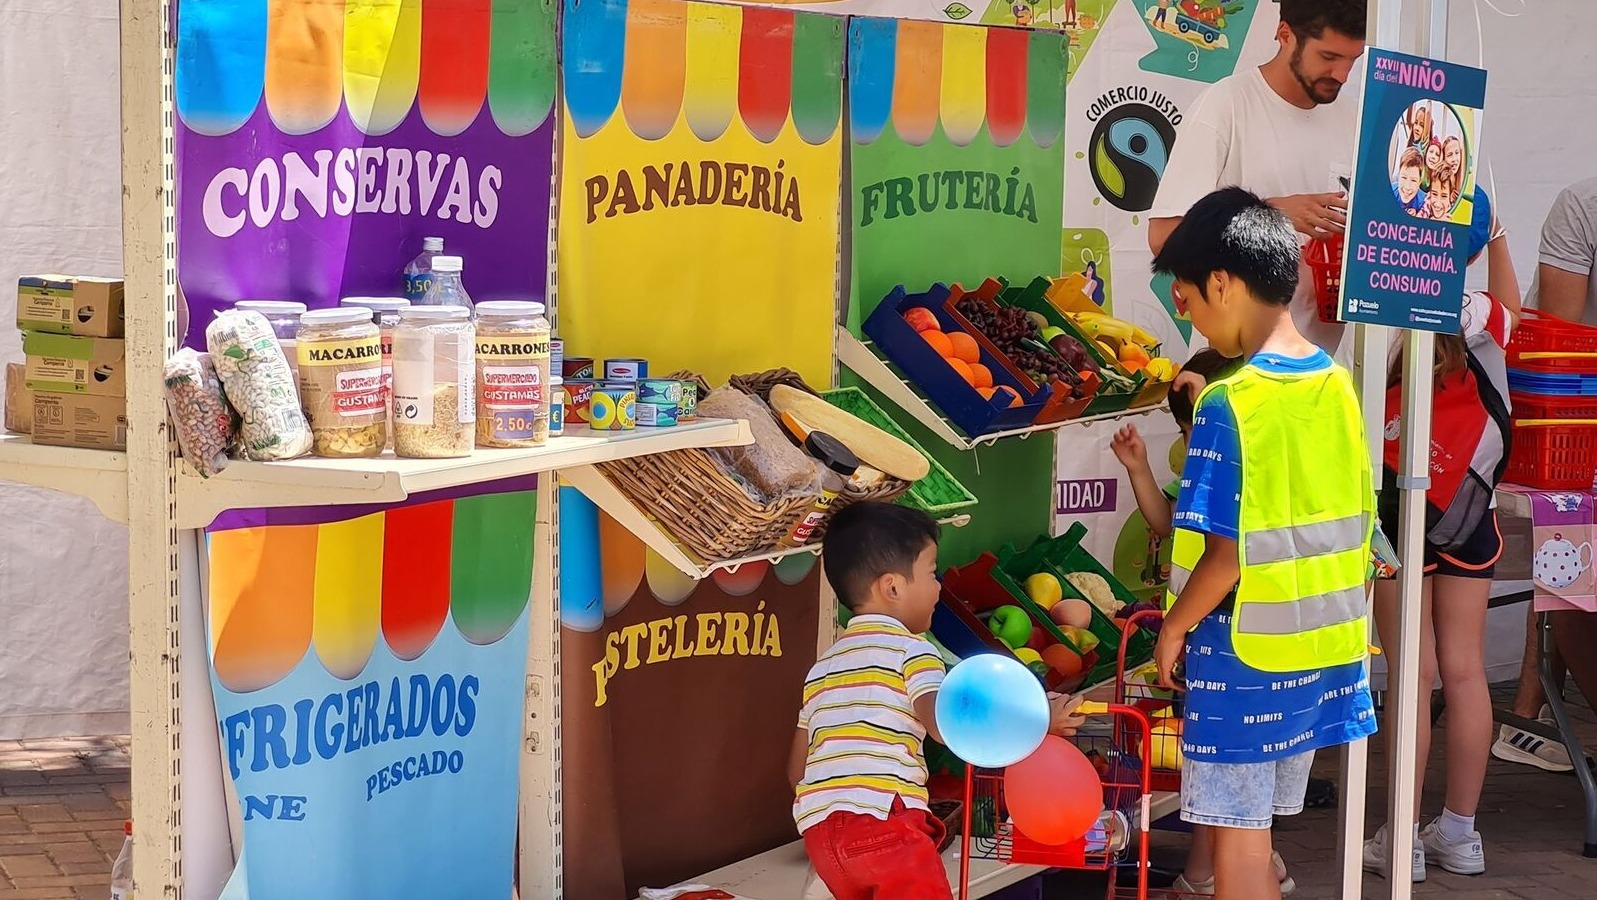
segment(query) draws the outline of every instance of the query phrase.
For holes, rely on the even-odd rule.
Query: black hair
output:
[[[1367,17],[1367,0],[1279,0],[1281,21],[1287,24],[1299,38],[1318,39],[1328,29],[1350,38],[1363,41],[1366,37]]]
[[[869,598],[871,585],[883,575],[892,573],[912,577],[916,560],[927,547],[936,545],[940,528],[930,516],[918,510],[889,503],[865,501],[852,504],[833,515],[822,542],[822,563],[826,578],[845,607],[854,610]]]
[[[1221,270],[1242,281],[1259,301],[1276,306],[1289,306],[1297,285],[1300,253],[1295,232],[1287,216],[1252,193],[1238,187],[1226,187],[1209,194],[1195,203],[1173,230],[1151,265],[1155,274],[1169,274],[1177,280],[1194,284],[1206,300],[1208,276]]]
[[[1236,361],[1211,348],[1206,348],[1195,353],[1182,368],[1182,372],[1188,372],[1203,377],[1206,383],[1212,383],[1220,373]],[[1195,395],[1190,395],[1184,391],[1171,390],[1168,395],[1168,404],[1170,412],[1180,425],[1189,426],[1193,423]]]

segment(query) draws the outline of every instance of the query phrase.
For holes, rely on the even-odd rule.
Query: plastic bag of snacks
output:
[[[241,418],[238,446],[243,458],[260,461],[283,460],[298,457],[310,451],[312,435],[300,403],[293,374],[268,321],[255,311],[224,310],[206,329],[208,349],[226,396]]]
[[[165,397],[183,456],[203,478],[222,472],[228,462],[227,454],[233,434],[234,416],[224,396],[220,380],[210,356],[185,347],[168,360],[164,369]]]

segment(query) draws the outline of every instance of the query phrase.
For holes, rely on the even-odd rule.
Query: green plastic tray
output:
[[[1001,303],[1041,314],[1052,326],[1060,328],[1080,343],[1089,355],[1100,367],[1118,371],[1118,363],[1107,358],[1093,341],[1084,334],[1046,298],[1045,294],[1050,284],[1049,280],[1039,276],[1026,286],[1012,286],[1003,291],[999,298]],[[1134,388],[1115,390],[1106,384],[1100,387],[1092,402],[1082,415],[1089,416],[1121,412],[1132,406],[1138,399],[1145,385],[1146,376],[1139,374],[1130,375]]]
[[[907,443],[928,460],[930,467],[928,475],[913,484],[898,502],[940,518],[974,505],[978,502],[977,498],[956,479],[888,416],[886,412],[859,388],[845,387],[822,392],[821,396],[833,405]]]

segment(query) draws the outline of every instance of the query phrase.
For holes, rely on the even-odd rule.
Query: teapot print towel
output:
[[[1594,570],[1594,541],[1597,537],[1594,516],[1597,497],[1587,492],[1536,492],[1531,495],[1534,550],[1532,565],[1536,611],[1579,610],[1597,613],[1597,574]]]

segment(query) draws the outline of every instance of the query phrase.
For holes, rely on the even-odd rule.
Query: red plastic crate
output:
[[[1525,309],[1511,337],[1508,349],[1509,365],[1515,369],[1562,374],[1586,373],[1597,374],[1597,328],[1572,322],[1532,309]]]
[[[1505,479],[1510,482],[1543,490],[1587,490],[1592,488],[1597,472],[1597,418],[1555,422],[1546,419],[1527,422],[1516,419],[1513,424],[1513,444]]]
[[[1510,392],[1510,400],[1513,418],[1530,420],[1545,419],[1597,419],[1597,397],[1562,396],[1517,392]]]
[[[1340,299],[1340,282],[1344,251],[1344,238],[1340,234],[1328,238],[1312,240],[1304,247],[1304,261],[1312,272],[1318,315],[1321,321],[1329,323],[1338,323],[1338,310]]]

